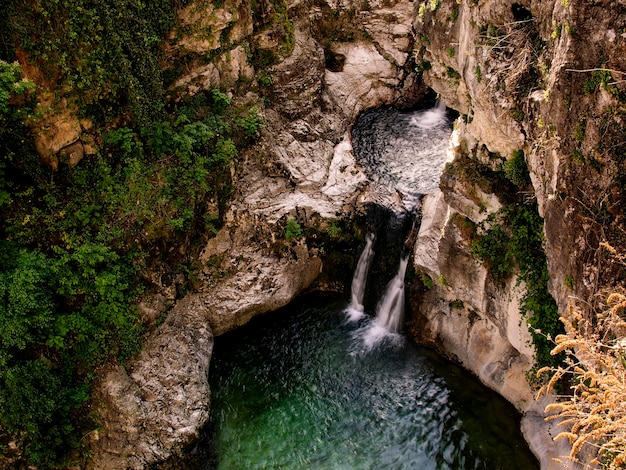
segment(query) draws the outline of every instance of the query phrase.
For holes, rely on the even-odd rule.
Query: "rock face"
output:
[[[604,239],[623,247],[624,240],[617,227],[623,220],[615,209],[624,207],[619,166],[624,145],[615,139],[614,130],[623,129],[623,115],[609,111],[623,106],[624,83],[619,79],[624,69],[624,37],[616,35],[612,2],[523,1],[514,3],[489,1],[465,2],[420,2],[414,24],[416,32],[416,60],[426,82],[441,95],[447,104],[461,112],[454,161],[468,168],[487,163],[492,157],[507,159],[523,150],[530,172],[533,190],[526,197],[535,198],[544,219],[545,249],[550,277],[549,288],[562,314],[566,311],[570,295],[591,300],[599,285],[613,285],[623,280],[598,244]],[[550,440],[545,429],[537,430],[538,407],[522,377],[533,363],[533,351],[528,346],[529,337],[516,308],[524,288],[511,280],[504,286],[495,286],[469,250],[471,241],[465,221],[480,223],[500,208],[494,194],[483,191],[471,171],[463,175],[443,176],[441,194],[431,196],[424,205],[425,219],[415,251],[416,268],[431,275],[434,287],[424,295],[419,310],[416,337],[434,343],[441,351],[457,359],[526,413],[523,428],[546,469],[554,465],[547,456],[567,454],[566,449],[549,449]]]
[[[270,3],[257,4],[258,11],[252,11],[249,3],[228,0],[220,7],[198,0],[180,12],[180,27],[168,38],[167,53],[173,62],[188,61],[191,70],[175,83],[176,92],[193,94],[216,86],[228,87],[239,79],[249,79],[253,74],[245,44],[280,49],[292,41],[293,47],[265,73],[271,77],[273,100],[266,107],[255,93],[241,99],[256,101],[266,124],[260,143],[249,153],[234,174],[236,191],[225,216],[224,226],[202,251],[198,291],[179,301],[167,316],[167,320],[152,335],[141,354],[125,367],[119,366],[107,373],[98,392],[103,428],[93,439],[92,468],[144,468],[178,454],[192,442],[208,419],[209,394],[207,376],[213,334],[221,334],[247,322],[251,317],[276,309],[291,301],[314,281],[322,267],[321,257],[303,238],[285,241],[284,228],[287,217],[293,217],[301,227],[325,230],[329,221],[353,209],[358,195],[366,184],[366,178],[355,163],[349,136],[349,126],[360,110],[384,104],[410,103],[426,89],[415,85],[415,74],[406,74],[402,68],[410,58],[412,5],[408,0],[376,6],[363,14],[370,39],[365,40],[352,3],[343,6],[352,13],[333,26],[354,32],[361,39],[333,43],[336,53],[346,56],[342,71],[331,72],[327,68],[326,38],[311,34],[336,6],[324,3],[314,5],[295,1],[287,9],[294,36],[285,40],[285,22],[272,20],[274,6]],[[157,310],[143,305],[144,315],[155,317]],[[208,64],[194,58],[214,55]]]
[[[139,356],[128,363],[126,367],[116,366],[106,376],[96,397],[103,426],[96,434],[91,436],[94,456],[88,467],[96,469],[142,468],[181,452],[184,448],[198,439],[200,429],[208,420],[210,397],[208,382],[208,374],[213,342],[213,336],[207,322],[208,312],[201,298],[189,296],[178,302],[165,321],[147,342]]]
[[[416,52],[420,59],[425,81],[439,93],[447,103],[465,115],[467,124],[461,137],[468,154],[483,145],[490,151],[508,159],[514,151],[524,150],[540,212],[545,219],[546,251],[550,272],[550,289],[563,313],[572,294],[589,299],[602,276],[605,284],[612,284],[616,279],[609,268],[599,268],[606,254],[598,250],[598,242],[604,236],[612,243],[623,244],[616,227],[623,220],[617,211],[623,204],[618,166],[624,143],[615,141],[615,132],[623,128],[623,116],[617,110],[623,101],[624,83],[619,79],[624,69],[624,37],[616,34],[619,25],[613,21],[611,1],[592,2],[526,1],[514,3],[482,1],[457,3],[443,2],[435,9],[422,2],[414,24],[417,32]],[[609,207],[612,220],[601,219],[599,204]],[[584,18],[594,18],[593,25]]]
[[[69,103],[65,98],[55,99],[54,89],[55,85],[39,68],[30,62],[24,49],[18,48],[16,54],[21,66],[23,77],[36,83],[39,91],[38,100],[39,104],[38,109],[39,117],[33,124],[32,130],[36,149],[40,156],[43,163],[56,171],[60,163],[74,166],[87,154],[95,153],[92,137],[86,134],[93,124],[87,120],[80,120],[77,115],[77,107]]]

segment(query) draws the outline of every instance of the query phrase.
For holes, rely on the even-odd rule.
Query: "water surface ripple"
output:
[[[342,323],[346,301],[333,297],[316,295],[307,297],[278,312],[254,320],[248,326],[217,338],[210,373],[212,395],[212,457],[204,468],[233,469],[415,469],[423,470],[458,469],[537,469],[538,465],[519,433],[519,418],[511,406],[494,393],[484,388],[466,372],[426,350],[417,348],[406,341],[393,347],[382,346],[363,354],[351,354],[359,325]]]
[[[363,112],[358,118],[352,129],[353,147],[357,161],[364,169],[370,179],[382,185],[396,190],[405,197],[432,193],[437,189],[447,154],[452,127],[452,123],[443,104],[438,104],[435,108],[412,111],[403,111],[393,108],[376,108]]]

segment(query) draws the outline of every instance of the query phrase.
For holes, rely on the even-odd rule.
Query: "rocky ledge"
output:
[[[254,92],[240,99],[256,101],[266,124],[261,140],[233,170],[235,191],[222,228],[199,255],[202,264],[197,291],[178,301],[147,341],[141,354],[124,366],[114,367],[104,375],[97,398],[103,427],[92,436],[93,457],[89,466],[100,469],[143,468],[182,453],[196,438],[208,419],[210,396],[207,379],[213,334],[221,334],[247,322],[251,317],[274,310],[290,302],[313,282],[322,268],[321,257],[304,239],[288,242],[283,237],[285,218],[294,217],[301,226],[323,228],[328,221],[353,211],[359,195],[367,185],[366,178],[354,161],[348,129],[359,112],[373,106],[411,102],[426,89],[415,84],[416,75],[404,72],[404,64],[410,60],[412,5],[409,1],[386,3],[360,13],[359,28],[366,28],[367,40],[333,43],[333,53],[343,57],[341,68],[327,69],[328,49],[314,33],[337,6],[296,1],[289,4],[289,17],[293,25],[294,49],[271,68],[274,100],[266,106]],[[181,23],[192,38],[173,31],[168,45],[171,56],[181,57],[188,52],[214,54],[217,49],[226,51],[207,66],[197,67],[175,84],[189,93],[218,85],[227,86],[239,77],[249,77],[251,72],[238,58],[236,70],[223,67],[239,53],[238,45],[250,40],[271,48],[273,35],[265,19],[263,25],[254,24],[252,11],[245,2],[227,1],[220,9],[199,0],[181,12]],[[205,23],[221,19],[233,25],[211,24],[214,30],[229,30],[229,47],[222,48],[192,31],[202,31]],[[153,317],[164,311],[163,302],[156,308],[143,307]],[[342,7],[355,13],[355,7],[348,3]],[[202,14],[201,8],[211,9],[211,15]],[[347,29],[355,27],[347,20]]]

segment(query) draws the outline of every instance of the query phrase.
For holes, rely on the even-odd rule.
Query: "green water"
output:
[[[511,406],[459,368],[428,351],[405,342],[381,347],[365,353],[358,337],[359,326],[342,324],[345,300],[326,296],[309,296],[278,312],[256,320],[243,329],[217,338],[210,373],[212,393],[211,456],[203,468],[240,469],[535,469],[539,466],[519,433],[519,417]]]

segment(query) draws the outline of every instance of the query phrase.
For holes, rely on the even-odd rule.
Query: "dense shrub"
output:
[[[514,203],[506,206],[488,220],[488,229],[484,226],[472,246],[473,253],[484,262],[492,278],[497,282],[504,283],[516,270],[518,274],[518,282],[523,283],[526,289],[520,307],[528,322],[535,346],[537,364],[541,366],[558,364],[562,357],[550,355],[552,345],[545,335],[553,337],[563,331],[559,321],[557,305],[548,290],[548,273],[546,257],[543,248],[543,221],[539,215],[535,203]]]
[[[171,271],[193,275],[186,258],[193,247],[215,233],[232,188],[230,174],[241,148],[252,143],[263,125],[257,110],[244,105],[234,109],[228,96],[217,88],[167,105],[159,65],[162,37],[172,27],[175,10],[186,2],[165,0],[139,2],[132,0],[58,0],[43,2],[8,0],[0,5],[0,143],[0,318],[0,433],[20,443],[26,463],[45,468],[67,464],[70,455],[79,455],[84,435],[93,428],[88,401],[98,368],[107,362],[124,360],[140,349],[142,329],[135,306],[144,287],[145,273],[154,263],[165,263]],[[14,61],[14,44],[20,44],[57,93],[78,108],[80,115],[97,124],[90,132],[100,148],[73,167],[61,166],[55,174],[41,164],[30,133],[30,124],[38,119],[35,84],[20,79],[20,68]],[[0,450],[0,467],[6,462]]]

